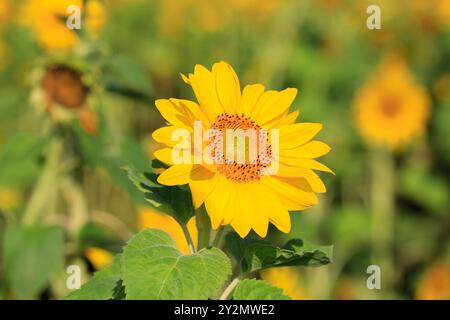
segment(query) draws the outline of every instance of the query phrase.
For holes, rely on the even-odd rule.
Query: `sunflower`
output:
[[[51,50],[68,49],[74,47],[78,42],[78,37],[74,30],[70,30],[66,25],[66,19],[70,16],[67,12],[67,8],[72,5],[76,5],[82,8],[82,0],[28,0],[24,5],[23,10],[23,14],[21,15],[23,23],[31,27],[36,34],[39,43],[45,48]]]
[[[387,146],[391,149],[397,149],[403,147],[416,137],[424,132],[429,114],[430,105],[430,101],[425,89],[421,86],[416,84],[413,77],[409,72],[403,59],[396,57],[389,57],[382,62],[376,75],[358,91],[354,103],[356,123],[361,135],[370,143]]]
[[[185,254],[189,254],[189,247],[181,227],[175,219],[165,214],[159,212],[152,208],[146,207],[139,210],[138,215],[138,229],[141,230],[148,228],[155,228],[160,229],[166,232],[174,239],[177,246],[179,250]],[[193,243],[197,243],[197,230],[195,221],[195,217],[188,222],[187,227],[189,232],[193,239]]]
[[[188,184],[191,191],[195,208],[204,204],[214,229],[222,225],[230,224],[241,237],[245,237],[252,228],[260,237],[265,237],[270,222],[283,232],[288,233],[291,227],[289,210],[303,210],[311,207],[319,201],[315,193],[322,193],[326,191],[325,185],[313,170],[332,172],[329,168],[314,159],[329,153],[330,148],[325,143],[311,140],[321,129],[323,125],[316,123],[295,123],[299,111],[288,112],[298,90],[291,88],[282,91],[266,90],[262,84],[247,85],[241,93],[239,80],[233,68],[223,61],[214,64],[211,71],[200,65],[196,66],[193,74],[181,77],[191,86],[199,103],[186,100],[174,99],[162,99],[156,101],[156,107],[169,125],[155,131],[152,138],[166,146],[154,152],[154,157],[171,166],[158,176],[158,182],[164,185],[181,185]],[[220,141],[221,133],[236,132],[240,129],[259,133],[262,138],[259,145],[262,157],[253,158],[249,156],[251,149],[247,142],[244,149],[245,161],[223,159],[220,148],[216,148],[221,142],[229,145],[230,140]],[[180,149],[178,145],[172,138],[182,130],[193,132],[199,120],[203,128],[217,134],[201,146],[201,150],[193,148]],[[217,161],[203,161],[199,164],[185,163],[175,163],[173,155],[190,149],[190,156],[198,156],[199,151]],[[278,149],[271,145],[278,133]],[[269,169],[277,164],[276,172]],[[267,136],[260,134],[270,130]]]
[[[74,48],[80,42],[76,30],[72,30],[67,27],[66,22],[70,14],[67,10],[71,6],[76,5],[82,10],[81,14],[83,14],[83,0],[29,0],[24,3],[21,19],[23,24],[29,26],[36,34],[39,44],[44,48],[48,50],[61,50]],[[86,22],[89,34],[93,39],[97,38],[106,20],[106,14],[104,5],[98,1],[94,0],[88,2],[86,8]],[[81,24],[81,28],[85,27]]]
[[[266,269],[261,272],[261,278],[277,287],[281,288],[285,294],[294,300],[305,300],[310,299],[309,295],[305,293],[305,288],[301,284],[299,274],[297,269],[292,267],[280,267],[276,268],[272,268]]]

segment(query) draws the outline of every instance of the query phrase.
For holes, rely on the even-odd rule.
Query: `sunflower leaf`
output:
[[[249,237],[242,239],[234,233],[229,233],[226,238],[227,247],[232,255],[240,264],[243,272],[248,273],[272,267],[293,266],[318,266],[325,265],[331,262],[332,252],[332,246],[316,246],[310,243],[300,239],[293,239],[288,242],[282,247],[278,247],[264,240]]]
[[[98,300],[121,299],[124,297],[121,279],[120,268],[121,255],[118,255],[111,266],[106,267],[101,270],[96,272],[90,280],[81,286],[81,288],[69,294],[65,299],[72,300]]]
[[[196,214],[193,206],[191,194],[187,189],[177,186],[168,186],[160,185],[157,181],[157,174],[153,173],[141,173],[131,166],[127,166],[123,168],[127,173],[130,180],[135,184],[138,189],[144,193],[145,200],[160,211],[172,216],[181,224],[185,224]]]
[[[60,227],[54,226],[10,226],[5,231],[3,244],[4,260],[4,271],[5,279],[15,297],[19,299],[32,299],[37,297],[46,287],[51,279],[57,272],[62,270],[64,259],[64,232]]]
[[[283,293],[282,289],[274,286],[265,281],[261,280],[251,279],[247,279],[240,282],[236,288],[233,294],[233,299],[236,300],[291,300],[288,296]]]
[[[217,248],[203,249],[197,253],[185,257],[177,248],[175,242],[170,236],[161,230],[153,229],[147,229],[132,237],[124,249],[122,261],[122,273],[127,299],[206,299],[215,293],[223,284],[231,272],[231,263],[225,254]]]

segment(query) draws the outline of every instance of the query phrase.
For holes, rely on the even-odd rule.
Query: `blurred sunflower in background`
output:
[[[211,71],[200,65],[196,65],[194,73],[182,78],[192,87],[199,104],[188,100],[170,99],[156,100],[156,107],[170,125],[156,130],[153,134],[153,139],[167,146],[153,153],[157,159],[171,166],[158,177],[158,182],[165,185],[178,185],[189,184],[192,194],[194,205],[197,209],[204,203],[214,229],[229,224],[244,238],[252,228],[261,238],[266,236],[270,222],[283,232],[288,233],[292,227],[288,210],[303,210],[311,207],[319,202],[315,193],[322,193],[326,191],[325,185],[313,170],[332,171],[314,159],[324,155],[330,151],[330,147],[323,142],[311,141],[322,128],[320,123],[295,123],[299,111],[290,113],[289,109],[297,94],[297,90],[292,88],[281,91],[266,91],[262,84],[247,85],[241,93],[239,79],[231,66],[224,62],[214,63]],[[176,144],[171,138],[173,131],[184,127],[192,133],[195,120],[201,121],[205,129],[214,129],[223,133],[228,129],[252,129],[258,132],[262,129],[279,129],[279,150],[271,150],[271,146],[267,146],[267,155],[278,153],[279,163],[278,172],[274,175],[262,175],[270,162],[258,157],[256,163],[250,163],[247,156],[246,163],[219,163],[223,153],[219,150],[214,156],[218,161],[211,165],[173,164],[172,149]]]
[[[69,49],[74,47],[78,42],[78,37],[75,31],[69,29],[66,25],[66,20],[69,15],[67,8],[72,5],[78,6],[81,8],[83,3],[82,0],[28,0],[23,4],[21,17],[20,19],[23,24],[28,26],[36,35],[38,41],[44,49],[52,50]]]
[[[281,267],[277,268],[272,268],[261,271],[261,278],[266,281],[284,290],[282,292],[294,300],[304,300],[311,299],[307,293],[305,288],[301,284],[299,273],[297,268],[291,267]]]
[[[69,123],[74,119],[78,119],[85,132],[92,134],[96,133],[98,125],[98,121],[96,113],[90,99],[92,92],[93,81],[87,70],[82,70],[66,64],[52,63],[36,69],[31,77],[34,87],[31,97],[32,103],[38,111],[43,111],[47,113],[50,119],[56,123]]]
[[[85,9],[83,6],[84,2],[81,0],[27,0],[22,6],[22,12],[20,15],[20,22],[30,28],[34,32],[39,43],[43,48],[50,51],[57,50],[65,50],[72,49],[79,43],[81,30],[71,30],[66,26],[67,18],[73,13],[67,10],[72,6],[79,6],[81,15],[86,15],[86,21],[88,33],[93,39],[97,38],[102,28],[106,21],[106,12],[103,3],[96,0],[88,1]],[[80,29],[84,29],[83,24]]]
[[[112,264],[114,259],[114,255],[110,252],[104,249],[96,247],[90,247],[86,249],[85,249],[84,253],[86,257],[95,269],[98,270],[108,266]]]
[[[425,88],[417,84],[408,69],[403,58],[391,56],[384,59],[375,75],[361,88],[357,92],[354,104],[356,125],[364,139],[370,144],[386,146],[391,149],[401,149],[425,131],[430,111],[430,100]]]

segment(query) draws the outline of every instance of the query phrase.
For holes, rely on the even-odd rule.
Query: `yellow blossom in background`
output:
[[[267,18],[273,15],[280,6],[286,0],[266,0],[262,1],[256,0],[160,0],[159,5],[158,24],[159,28],[163,34],[172,36],[177,35],[184,30],[196,26],[201,30],[208,33],[212,33],[224,30],[233,22],[242,22],[250,24],[254,24],[258,20],[263,21]]]
[[[12,10],[12,6],[10,0],[3,0],[1,1],[0,2],[0,27],[6,25],[10,19],[11,17]]]
[[[371,144],[384,145],[392,149],[402,148],[425,131],[430,110],[430,100],[425,89],[416,83],[403,60],[398,57],[385,58],[376,74],[357,92],[354,104],[356,124],[362,136]]]
[[[301,285],[298,269],[291,267],[281,267],[277,268],[272,268],[261,271],[261,278],[266,281],[277,287],[283,289],[283,292],[294,300],[306,300],[310,298]]]
[[[416,299],[421,300],[450,300],[450,265],[443,262],[437,262],[428,268],[420,281],[418,286],[416,290]]]
[[[246,16],[250,17],[254,17],[260,19],[264,19],[271,16],[276,10],[280,8],[280,6],[287,0],[267,0],[263,1],[257,0],[229,0],[230,3],[234,8],[237,12],[243,12]]]
[[[111,265],[113,262],[114,258],[113,254],[103,249],[95,247],[91,247],[86,249],[84,253],[86,257],[89,261],[94,267],[94,268],[98,270],[104,267]]]
[[[103,5],[100,1],[92,0],[88,2],[86,7],[87,17],[87,24],[90,35],[95,39],[98,37],[106,21],[106,13],[104,3]]]
[[[21,199],[20,193],[13,189],[6,188],[2,187],[0,187],[0,210],[3,211],[9,211],[15,208],[20,203]]]
[[[170,235],[175,241],[179,250],[185,254],[189,254],[189,249],[188,244],[182,229],[178,222],[172,217],[168,215],[161,213],[154,209],[148,207],[144,208],[141,208],[138,213],[138,229],[141,230],[148,228],[153,228],[160,229],[164,231]],[[198,236],[196,227],[195,216],[188,222],[187,227],[190,234],[195,245],[197,242]]]
[[[28,26],[31,30],[35,32],[39,43],[45,48],[50,50],[67,49],[74,47],[79,42],[75,30],[70,30],[66,25],[66,20],[69,15],[67,12],[67,8],[72,5],[82,6],[82,0],[27,0],[23,7],[23,12],[21,16],[21,22]]]
[[[220,0],[164,0],[159,2],[159,11],[157,19],[159,28],[164,35],[174,36],[179,34],[183,30],[193,25],[197,26],[202,30],[208,32],[215,32],[224,25],[225,25],[230,17],[230,8],[224,1]]]
[[[411,10],[412,18],[414,23],[424,31],[435,31],[446,28],[450,26],[450,1],[446,0],[412,0],[406,2],[405,6]]]
[[[38,41],[43,48],[50,50],[59,50],[70,49],[74,47],[78,44],[79,40],[77,33],[78,30],[70,30],[66,24],[69,14],[67,10],[70,6],[75,5],[81,8],[81,15],[85,14],[84,13],[82,0],[29,0],[24,3],[20,21],[31,29],[36,35]],[[106,13],[104,5],[100,2],[96,0],[88,1],[86,9],[86,22],[89,33],[94,39],[97,38],[106,20]],[[81,30],[84,27],[82,23]]]
[[[241,237],[245,237],[252,228],[261,238],[266,236],[270,222],[283,232],[289,233],[291,226],[289,211],[304,210],[318,203],[317,193],[326,192],[325,185],[313,170],[332,171],[315,159],[330,152],[330,147],[323,142],[312,140],[317,133],[322,129],[322,125],[317,123],[295,123],[299,111],[290,113],[289,109],[297,94],[297,89],[289,88],[282,91],[266,90],[262,84],[247,85],[241,93],[239,79],[231,66],[223,61],[214,64],[211,71],[200,65],[196,66],[193,74],[182,76],[185,82],[191,86],[199,103],[177,99],[161,99],[156,101],[156,107],[170,125],[156,130],[152,136],[157,142],[167,145],[154,153],[154,157],[171,166],[158,176],[158,182],[165,185],[178,185],[189,184],[195,208],[199,208],[204,203],[214,229],[222,225],[230,224]],[[273,153],[279,160],[277,173],[264,175],[263,171],[269,166],[271,156],[260,158],[250,164],[249,156],[244,163],[217,161],[212,164],[174,164],[172,157],[172,149],[176,144],[171,138],[172,132],[181,128],[193,132],[194,121],[202,121],[203,130],[214,129],[224,136],[227,129],[253,130],[259,132],[263,129],[279,129],[279,150],[272,150],[269,142],[266,146],[266,156]],[[214,157],[223,158],[218,151]],[[208,143],[204,148],[211,148]]]

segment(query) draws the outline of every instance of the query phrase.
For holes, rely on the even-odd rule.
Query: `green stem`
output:
[[[27,206],[24,212],[22,219],[23,224],[28,225],[35,223],[38,219],[40,214],[48,203],[49,198],[55,190],[56,182],[58,175],[58,168],[60,157],[60,153],[62,149],[62,142],[58,139],[54,139],[49,144],[47,154],[46,162],[38,182],[33,191]]]
[[[182,229],[188,244],[188,249],[189,247],[190,254],[194,254],[195,252],[195,247],[191,236],[186,224],[182,223],[180,225]]]
[[[225,226],[220,226],[218,230],[216,232],[215,237],[212,244],[213,247],[219,247],[221,241],[225,228]]]
[[[205,208],[202,205],[197,211],[196,217],[196,221],[198,232],[198,250],[209,247],[210,242],[211,228],[211,223]]]
[[[371,192],[372,220],[372,247],[373,245],[372,260],[373,264],[380,265],[382,276],[382,289],[392,289],[394,269],[393,261],[394,227],[395,215],[394,200],[395,188],[394,163],[392,154],[385,150],[373,150],[371,162],[372,179]]]
[[[225,289],[221,296],[220,296],[219,300],[227,300],[234,290],[238,284],[240,280],[239,278],[235,278],[230,283]]]

